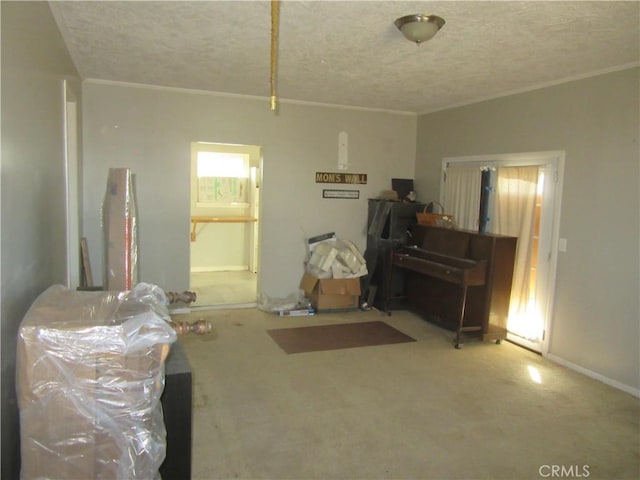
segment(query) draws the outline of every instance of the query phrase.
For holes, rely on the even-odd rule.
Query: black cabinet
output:
[[[165,387],[161,399],[167,436],[166,457],[159,470],[163,479],[182,479],[187,480],[191,478],[192,416],[192,372],[187,358],[180,343],[175,341],[165,363]]]
[[[368,204],[367,239],[365,258],[369,274],[363,281],[362,289],[364,298],[367,302],[380,309],[384,308],[384,297],[382,288],[388,269],[388,256],[393,249],[409,244],[413,244],[412,237],[412,229],[417,223],[416,213],[424,210],[425,205],[420,203],[414,203],[377,199],[369,199]],[[403,290],[403,285],[391,285],[392,290]]]

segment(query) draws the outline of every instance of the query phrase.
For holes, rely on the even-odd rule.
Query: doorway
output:
[[[196,293],[197,300],[191,305],[195,308],[242,308],[255,307],[257,303],[259,260],[261,157],[260,146],[222,144],[203,142],[191,142],[190,290]]]
[[[555,281],[559,236],[559,223],[561,194],[564,166],[564,152],[560,151],[543,152],[447,158],[443,159],[441,185],[441,203],[445,204],[446,180],[447,168],[453,166],[478,168],[488,174],[489,183],[482,189],[489,192],[487,211],[494,211],[492,204],[496,199],[499,177],[495,170],[504,170],[510,167],[536,167],[537,173],[530,182],[529,188],[535,192],[535,205],[533,226],[527,234],[528,238],[518,243],[531,245],[526,256],[519,255],[515,270],[525,272],[522,276],[528,288],[517,290],[512,288],[511,305],[517,304],[521,308],[510,310],[507,326],[509,340],[534,351],[547,354]],[[487,230],[496,233],[505,233],[492,228],[490,215],[478,216],[478,226],[487,221]],[[526,289],[526,296],[517,293]],[[514,274],[514,285],[518,275]],[[477,205],[481,203],[478,198]]]

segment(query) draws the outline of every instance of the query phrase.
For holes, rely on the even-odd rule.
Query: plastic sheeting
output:
[[[164,361],[177,335],[168,323],[167,299],[162,290],[151,284],[140,284],[128,292],[77,292],[61,286],[52,286],[38,297],[23,319],[18,335],[17,388],[21,427],[22,479],[149,479],[160,478],[158,471],[166,452],[166,435],[160,399],[164,386]]]

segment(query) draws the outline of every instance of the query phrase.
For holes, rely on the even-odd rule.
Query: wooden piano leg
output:
[[[461,334],[463,328],[463,324],[465,312],[467,292],[468,287],[464,284],[463,289],[461,304],[461,312],[457,331],[456,332],[455,348],[459,349],[463,346],[460,342]]]

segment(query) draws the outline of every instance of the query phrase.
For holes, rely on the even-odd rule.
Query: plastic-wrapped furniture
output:
[[[23,319],[18,336],[17,385],[21,428],[22,479],[72,478],[77,479],[149,479],[160,478],[158,471],[166,453],[166,433],[160,401],[164,386],[164,365],[170,346],[176,339],[176,333],[169,324],[164,293],[154,285],[140,284],[129,292],[77,292],[58,285],[51,287],[38,297]]]

